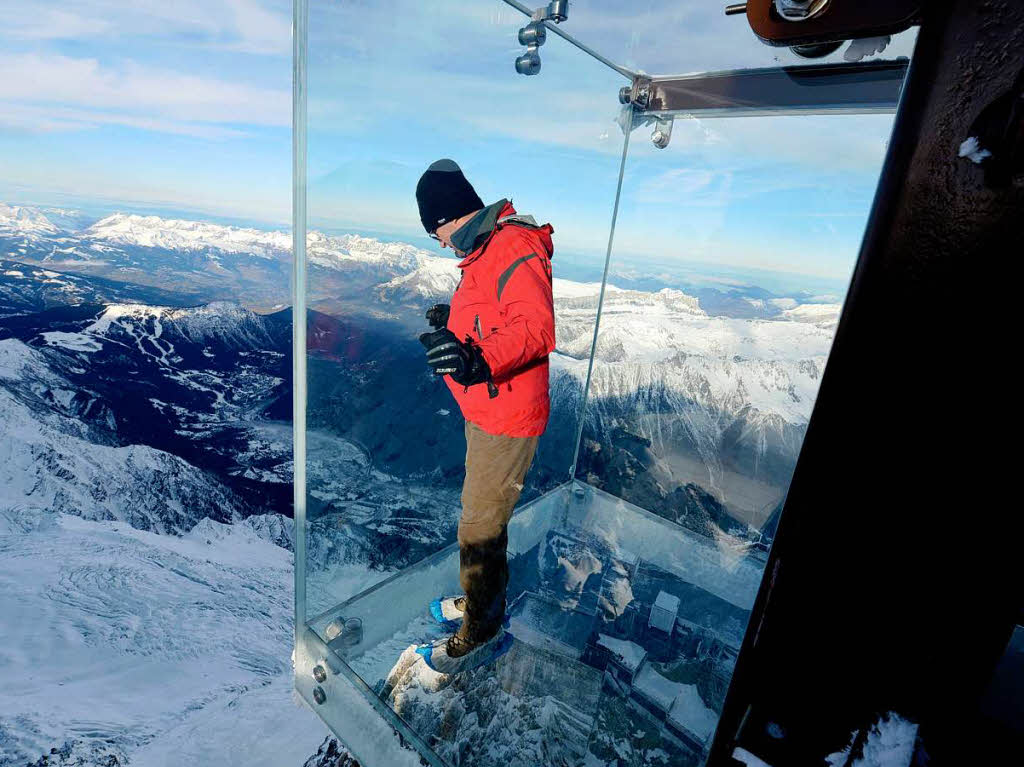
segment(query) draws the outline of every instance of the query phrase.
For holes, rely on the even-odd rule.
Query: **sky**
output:
[[[0,0],[6,21],[0,37],[0,200],[59,204],[95,210],[159,211],[276,227],[288,226],[291,196],[291,3],[278,0],[133,0],[67,0],[61,3]],[[311,0],[309,62],[309,212],[312,226],[333,231],[362,231],[429,245],[419,224],[413,192],[419,173],[439,156],[457,159],[486,202],[508,196],[520,210],[556,226],[556,246],[575,259],[603,262],[623,144],[617,91],[627,80],[549,33],[538,77],[522,77],[513,70],[523,16],[499,0],[399,0]],[[620,270],[666,271],[686,264],[786,271],[842,284],[852,268],[891,126],[891,115],[677,119],[669,148],[653,148],[649,126],[631,132],[613,259]],[[755,39],[743,17],[725,17],[719,3],[703,0],[575,0],[564,28],[620,64],[656,75],[801,63],[789,50],[766,47]],[[891,42],[885,58],[912,53],[912,32]]]

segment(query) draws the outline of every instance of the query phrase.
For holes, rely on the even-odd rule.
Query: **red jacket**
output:
[[[550,417],[548,355],[555,347],[551,258],[553,250],[551,225],[538,227],[522,221],[504,220],[516,213],[511,204],[504,200],[484,210],[467,225],[479,228],[476,247],[458,264],[463,274],[450,303],[448,327],[461,341],[468,338],[479,347],[491,371],[493,384],[483,383],[466,387],[444,377],[466,419],[490,434],[524,437],[542,434]]]

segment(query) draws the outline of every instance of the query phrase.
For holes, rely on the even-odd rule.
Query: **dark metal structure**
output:
[[[741,747],[773,765],[820,765],[883,714],[892,710],[920,724],[915,765],[1024,764],[1023,734],[982,704],[983,695],[1020,615],[1024,600],[1020,513],[1007,439],[1014,436],[1016,389],[1007,371],[1017,353],[1007,331],[1020,325],[1011,315],[1017,285],[1006,277],[1024,251],[1024,178],[1013,163],[1022,146],[1020,73],[1024,67],[1024,5],[1014,0],[953,0],[925,5],[919,37],[854,277],[709,761],[715,767],[734,764],[734,748]],[[987,112],[1001,143],[979,166],[958,151]]]

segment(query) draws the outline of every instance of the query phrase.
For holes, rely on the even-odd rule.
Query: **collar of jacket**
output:
[[[468,222],[457,231],[458,239],[464,242],[472,242],[474,247],[457,266],[464,268],[481,256],[497,228],[497,222],[501,218],[515,213],[515,209],[507,199],[502,199],[497,202],[482,209]]]

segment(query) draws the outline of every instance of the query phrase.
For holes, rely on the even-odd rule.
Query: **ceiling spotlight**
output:
[[[536,46],[530,46],[525,53],[516,58],[515,65],[516,71],[520,74],[529,76],[539,74],[541,67],[541,61]]]
[[[569,8],[569,4],[568,0],[553,0],[548,4],[547,11],[547,18],[555,23],[559,23],[567,19]]]
[[[524,75],[535,75],[539,73],[541,68],[541,62],[538,50],[546,41],[546,22],[560,23],[568,17],[569,0],[553,0],[546,7],[542,6],[533,12],[530,22],[518,31],[518,42],[527,48],[526,52],[516,58],[515,67],[517,72]]]
[[[543,22],[532,22],[519,30],[518,39],[520,44],[526,46],[538,46],[543,45],[546,40],[546,30]]]

